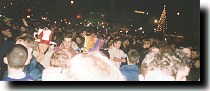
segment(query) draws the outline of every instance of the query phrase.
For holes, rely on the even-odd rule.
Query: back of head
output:
[[[147,70],[148,71],[161,70],[159,71],[163,72],[158,74],[164,74],[168,76],[174,77],[175,78],[177,74],[178,71],[183,70],[187,67],[190,67],[190,63],[191,65],[190,61],[192,61],[186,57],[182,52],[181,49],[180,51],[170,52],[160,52],[155,55],[154,60],[152,60],[152,62],[148,65]],[[147,72],[146,73],[147,75]],[[157,76],[157,73],[156,74]]]
[[[20,69],[18,68],[23,68],[26,62],[28,56],[28,52],[26,48],[27,47],[22,46],[24,45],[16,44],[8,53],[6,57],[7,57],[8,63],[8,64],[11,68]]]
[[[25,43],[25,47],[30,48],[36,49],[35,46],[36,48],[36,43],[34,38],[29,34],[25,33],[23,33],[23,34],[17,37],[16,39],[16,43],[19,42],[23,42],[24,43],[23,46]]]
[[[67,68],[69,66],[69,62],[70,58],[64,51],[60,50],[61,51],[58,51],[54,53],[53,54],[50,60],[50,66],[52,67],[56,67]]]
[[[102,53],[96,52],[92,52],[94,53],[80,54],[76,55],[70,62],[70,66],[68,76],[68,80],[79,81],[121,81],[119,80],[123,81],[125,80],[124,76],[121,74],[120,70],[113,65],[109,59],[101,54]]]
[[[140,57],[139,53],[134,49],[132,49],[128,51],[128,59],[131,64],[135,64],[139,61]]]

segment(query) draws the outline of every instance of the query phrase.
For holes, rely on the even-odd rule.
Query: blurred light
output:
[[[133,26],[132,24],[131,26]]]
[[[14,3],[9,3],[12,5]]]
[[[27,15],[27,18],[30,18],[30,15]]]
[[[158,20],[156,19],[155,18],[154,23],[158,23]]]
[[[120,32],[122,32],[121,30]]]
[[[86,21],[86,20],[85,19],[85,21]]]
[[[136,29],[135,32],[137,31]]]
[[[175,32],[176,34],[176,31]]]
[[[144,33],[144,31],[141,32]]]
[[[135,10],[134,12],[136,13],[143,14],[146,12],[142,11]]]
[[[5,6],[4,9],[6,8]]]
[[[128,31],[125,32],[128,33]]]
[[[68,21],[66,20],[68,19],[64,19],[64,22]]]
[[[32,12],[31,11],[30,7],[29,9],[27,9],[28,12]]]
[[[76,18],[79,19],[80,19],[80,15],[77,15]]]
[[[68,24],[70,25],[72,23],[69,22]]]
[[[143,28],[141,27],[138,29],[143,30]]]
[[[67,24],[69,22],[64,22]]]
[[[104,28],[106,26],[101,26]]]
[[[58,22],[55,21],[54,23],[56,24]]]
[[[71,5],[73,5],[74,1],[70,1]]]
[[[177,13],[178,17],[180,14],[178,11]]]
[[[156,30],[156,28],[153,29]]]
[[[63,21],[62,19],[61,22]]]
[[[98,23],[99,25],[99,22]]]
[[[147,12],[146,14],[148,15],[150,13]]]

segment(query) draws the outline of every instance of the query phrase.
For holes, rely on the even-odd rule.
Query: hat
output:
[[[5,23],[11,21],[13,19],[9,18],[4,18],[3,20]]]

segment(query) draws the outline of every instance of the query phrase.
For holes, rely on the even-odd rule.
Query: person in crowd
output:
[[[59,47],[57,47],[54,49],[55,51],[62,50],[65,52],[66,52],[67,55],[68,53],[69,57],[72,57],[76,55],[77,54],[76,50],[79,49],[79,48],[76,43],[72,40],[72,33],[68,32],[70,33],[66,33],[63,37],[62,42]]]
[[[127,54],[126,54],[120,49],[121,43],[122,43],[120,39],[115,39],[113,43],[113,47],[111,47],[108,51],[110,56],[110,60],[114,63],[117,68],[120,68],[121,62],[126,62],[126,60]]]
[[[65,51],[60,50],[56,52],[52,55],[52,56],[50,60],[50,66],[49,66],[45,69],[44,70],[42,76],[42,81],[66,81],[67,79],[67,69],[69,66],[70,58],[72,57],[67,56],[69,55],[64,52]]]
[[[96,52],[92,52],[90,53],[82,53],[77,55],[73,58],[71,59],[69,68],[68,77],[68,81],[125,81],[125,78],[117,67],[106,57],[101,54],[102,53]]]
[[[187,81],[186,77],[188,76],[190,70],[191,64],[192,66],[191,61],[187,56],[182,50],[177,49],[175,52],[167,52],[169,51],[163,52],[159,52],[155,55],[154,59],[150,62],[148,66],[144,66],[145,68],[144,67],[145,72],[144,73],[139,75],[139,80],[142,81]]]
[[[128,65],[122,65],[124,66],[120,67],[120,71],[121,71],[123,75],[125,75],[127,81],[139,81],[139,77],[138,79],[139,73],[139,69],[137,65],[134,64],[138,63],[140,56],[138,52],[134,49],[132,49],[128,51],[127,64]]]
[[[195,59],[195,61],[191,68],[187,79],[190,81],[199,81],[200,75],[200,59],[198,58],[199,59]]]
[[[10,39],[11,37],[12,39],[12,28],[9,26],[4,25],[1,29],[0,38],[0,45],[3,45],[5,42],[6,41]]]
[[[36,56],[37,61],[41,63],[45,68],[50,65],[48,64],[50,63],[49,60],[52,55],[54,51],[53,48],[53,44],[57,44],[54,42],[52,42],[52,38],[54,31],[49,29],[49,26],[46,27],[42,28],[44,29],[39,29],[38,33],[34,33],[35,35],[38,34],[38,39],[36,40],[38,43],[39,52],[37,58]]]
[[[23,69],[24,71],[24,66],[29,63],[27,63],[28,52],[26,47],[22,45],[18,44],[16,45],[12,48],[4,59],[4,63],[7,64],[8,68],[8,75],[3,78],[3,81],[33,81],[34,79],[29,75],[25,73],[24,73]]]
[[[16,44],[20,44],[25,46],[27,48],[28,52],[28,57],[26,66],[24,68],[24,72],[34,78],[35,81],[41,81],[42,77],[42,72],[44,68],[36,59],[34,55],[32,54],[37,51],[39,50],[36,50],[37,45],[34,38],[29,34],[23,33],[25,34],[23,34],[20,36],[16,38]]]

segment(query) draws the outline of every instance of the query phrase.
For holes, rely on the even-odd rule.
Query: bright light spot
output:
[[[55,21],[54,23],[56,24],[58,22]]]
[[[135,32],[137,31],[136,29]]]
[[[69,2],[71,3],[72,6],[74,2],[74,1]]]
[[[146,12],[142,11],[135,10],[134,12],[136,13],[143,14]]]
[[[154,23],[158,23],[158,20],[156,19],[155,18]]]
[[[12,5],[14,3],[9,3]]]
[[[62,19],[61,22],[63,21]]]
[[[140,26],[139,30],[143,30],[142,26],[141,28]]]
[[[5,6],[4,9],[6,8]]]
[[[156,28],[153,29],[156,30]]]
[[[67,24],[69,22],[64,22]]]
[[[85,19],[85,21],[86,21],[86,20]]]
[[[28,15],[27,18],[30,18],[30,15]]]
[[[133,26],[132,24],[131,26]]]
[[[144,33],[144,31],[141,32]]]
[[[106,26],[101,26],[104,28]]]
[[[148,15],[150,13],[147,12],[146,14]]]
[[[122,32],[121,30],[120,32]]]
[[[180,14],[178,11],[177,13],[178,17]]]
[[[125,32],[128,33],[128,31]]]
[[[72,23],[69,22],[68,24],[70,25]]]
[[[3,16],[1,15],[0,15],[1,18]]]

